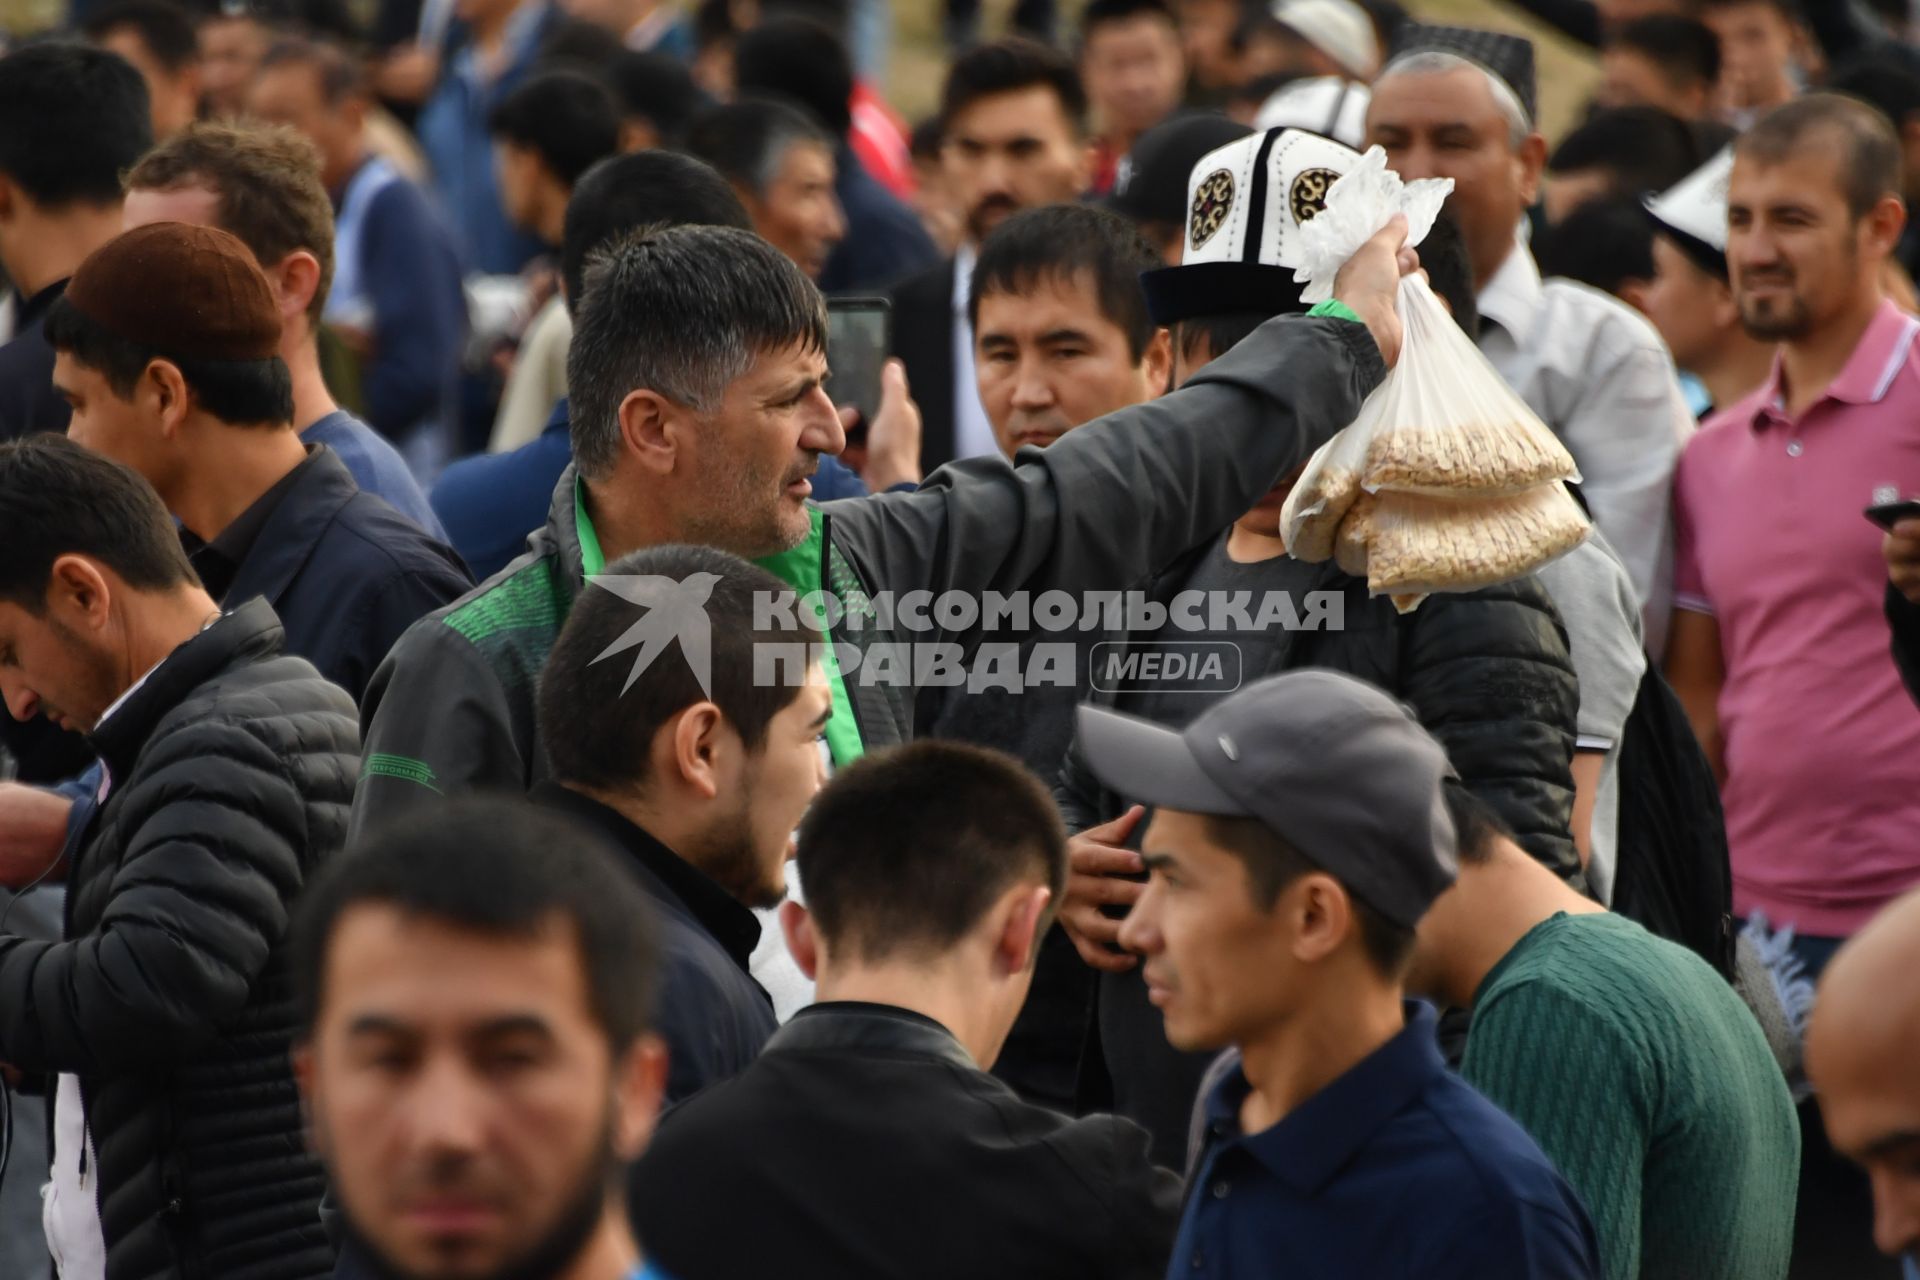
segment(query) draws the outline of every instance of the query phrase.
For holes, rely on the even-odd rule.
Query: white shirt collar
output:
[[[956,251],[954,261],[954,288],[952,302],[954,313],[962,317],[967,316],[971,279],[977,260],[977,249],[970,243],[962,242]]]
[[[1477,306],[1482,316],[1499,324],[1517,342],[1525,341],[1542,297],[1542,282],[1536,265],[1526,244],[1517,234],[1507,258],[1477,297]]]

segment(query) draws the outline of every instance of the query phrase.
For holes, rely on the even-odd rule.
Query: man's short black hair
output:
[[[663,146],[677,147],[689,122],[707,102],[681,59],[657,51],[623,50],[606,71],[624,116],[650,121]]]
[[[584,289],[585,266],[592,253],[624,235],[649,226],[713,225],[752,230],[750,216],[725,179],[704,162],[675,152],[654,150],[609,158],[587,171],[574,186],[565,212],[561,251],[562,280],[569,312],[576,312]]]
[[[1203,819],[1210,839],[1243,862],[1254,902],[1262,910],[1271,910],[1281,893],[1307,873],[1329,873],[1299,852],[1258,819],[1208,815]],[[1349,891],[1348,895],[1363,950],[1378,973],[1393,979],[1403,974],[1413,952],[1415,930],[1389,920]]]
[[[701,413],[716,413],[727,388],[769,352],[825,352],[827,340],[826,306],[820,292],[792,261],[759,236],[729,227],[680,226],[635,230],[590,254],[574,314],[576,322],[567,361],[573,455],[580,473],[590,479],[606,474],[620,448],[619,405],[636,389],[645,389]]]
[[[1180,24],[1166,0],[1089,0],[1081,15],[1080,41],[1083,50],[1098,28],[1142,17],[1156,18],[1163,21],[1173,32],[1178,33]]]
[[[533,63],[535,73],[568,68],[604,80],[607,68],[627,49],[620,38],[601,25],[574,19],[565,19],[555,24],[540,41]]]
[[[1443,781],[1443,797],[1456,832],[1458,860],[1464,864],[1484,864],[1494,856],[1500,841],[1517,843],[1514,833],[1494,809],[1455,778]]]
[[[1558,174],[1600,169],[1611,175],[1611,194],[1635,197],[1671,187],[1692,172],[1706,157],[1699,154],[1697,140],[1686,122],[1654,107],[1634,106],[1599,111],[1563,139],[1547,161],[1548,173]]]
[[[1736,157],[1748,157],[1763,164],[1777,164],[1805,145],[1839,146],[1842,154],[1841,186],[1853,219],[1863,218],[1883,196],[1902,194],[1903,176],[1900,142],[1891,122],[1877,109],[1853,97],[1824,92],[1803,95],[1766,113],[1736,141]]]
[[[618,149],[620,121],[618,108],[608,87],[601,81],[578,70],[560,69],[540,73],[511,90],[489,113],[488,128],[493,136],[535,152],[559,182],[571,187],[586,170]]]
[[[0,121],[9,122],[0,129],[0,173],[23,190],[35,203],[52,209],[72,204],[117,205],[121,198],[121,177],[152,145],[149,96],[143,78],[127,61],[105,50],[76,43],[54,41],[25,46],[0,58]]]
[[[136,385],[153,361],[165,361],[177,367],[190,392],[208,414],[229,425],[278,427],[293,421],[293,397],[289,368],[277,354],[264,360],[227,360],[181,357],[127,339],[105,328],[63,296],[55,301],[44,323],[44,336],[56,351],[68,354],[79,363],[100,373],[116,396],[131,400]]]
[[[1860,100],[1877,109],[1898,129],[1920,114],[1920,77],[1906,66],[1885,57],[1877,57],[1851,63],[1829,79],[1826,88],[1830,91]]]
[[[948,950],[977,926],[998,896],[1026,878],[1048,886],[1057,907],[1066,877],[1066,834],[1048,791],[1020,763],[1003,753],[959,742],[926,740],[869,754],[837,774],[814,800],[799,828],[797,862],[813,923],[833,954],[876,963],[900,955],[924,957]]]
[[[984,98],[1040,87],[1053,91],[1071,127],[1080,134],[1085,132],[1088,103],[1085,90],[1074,63],[1060,51],[1032,39],[1015,36],[979,45],[957,56],[950,68],[943,93],[941,116],[950,125],[961,112]]]
[[[671,545],[634,551],[604,569],[612,585],[589,582],[575,602],[543,670],[537,699],[540,730],[555,781],[601,792],[647,785],[654,737],[672,718],[701,701],[714,702],[751,752],[761,748],[772,719],[795,699],[809,669],[806,661],[780,663],[781,652],[812,656],[822,641],[817,633],[769,622],[756,625],[756,603],[768,610],[792,589],[766,571],[725,552],[708,547]],[[677,589],[698,597],[699,574],[713,579],[703,607],[704,630],[679,630],[637,675],[633,665],[641,647],[608,651]],[[685,646],[706,647],[708,685],[703,690]],[[639,603],[614,590],[633,588],[638,577],[662,578]]]
[[[775,18],[762,23],[740,36],[735,52],[736,91],[742,96],[771,96],[787,99],[805,108],[837,139],[846,137],[851,127],[850,101],[854,86],[852,66],[844,42],[833,30],[815,21],[799,18]]]
[[[0,559],[0,599],[41,617],[54,561],[62,555],[79,554],[108,567],[134,590],[156,592],[199,583],[184,553],[175,524],[155,490],[137,473],[58,434],[41,434],[0,446],[0,545],[8,549]]]
[[[657,970],[658,930],[654,910],[633,874],[598,834],[517,798],[457,797],[427,812],[398,820],[324,866],[297,903],[291,932],[290,959],[301,1041],[312,1036],[324,998],[329,951],[342,917],[359,905],[386,905],[409,917],[495,938],[532,939],[551,927],[556,915],[570,927],[581,961],[590,1006],[617,1057],[648,1029]]]
[[[1584,203],[1546,233],[1536,255],[1541,275],[1563,277],[1615,294],[1628,281],[1652,281],[1655,271],[1652,255],[1653,229],[1639,203],[1629,198],[1608,198]]]
[[[1674,89],[1710,87],[1718,82],[1722,60],[1718,39],[1712,29],[1695,19],[1671,14],[1659,14],[1630,21],[1611,36],[1607,47],[1632,50],[1655,66]]]
[[[1085,273],[1091,280],[1103,316],[1126,334],[1132,361],[1140,362],[1155,332],[1139,277],[1141,272],[1161,266],[1159,253],[1132,222],[1114,213],[1087,205],[1061,204],[1022,211],[1004,220],[983,242],[970,284],[969,322],[977,327],[981,299],[995,293],[1026,295],[1055,280],[1071,280]]]
[[[97,43],[120,29],[132,29],[155,62],[169,72],[177,74],[198,61],[197,35],[193,19],[181,8],[168,0],[117,0],[90,15],[83,28],[86,37]]]
[[[763,198],[778,175],[785,157],[794,145],[809,144],[834,152],[834,141],[805,110],[788,102],[762,97],[715,105],[700,113],[687,127],[684,151],[712,166],[738,188],[744,188]]]

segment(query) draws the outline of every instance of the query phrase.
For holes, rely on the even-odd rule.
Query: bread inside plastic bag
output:
[[[1479,589],[1531,573],[1579,545],[1590,534],[1589,520],[1562,483],[1554,482],[1515,495],[1457,500],[1388,490],[1356,502],[1346,521],[1361,522],[1354,535],[1365,539],[1365,573],[1371,593],[1398,595]],[[1337,542],[1344,544],[1348,535],[1344,525]]]

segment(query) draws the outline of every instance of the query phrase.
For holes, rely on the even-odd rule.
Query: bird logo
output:
[[[659,575],[591,575],[588,582],[646,610],[645,614],[592,660],[594,664],[630,649],[638,649],[621,693],[625,693],[675,639],[704,697],[711,698],[711,626],[705,606],[721,577],[710,572],[697,572],[679,580]]]

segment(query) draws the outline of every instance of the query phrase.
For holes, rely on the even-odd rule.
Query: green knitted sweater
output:
[[[1532,928],[1486,977],[1477,994],[1462,1066],[1463,1076],[1521,1123],[1585,1200],[1598,1235],[1607,1280],[1775,1280],[1786,1275],[1792,1242],[1800,1137],[1789,1093],[1756,1021],[1730,986],[1694,954],[1615,914],[1559,914]]]

